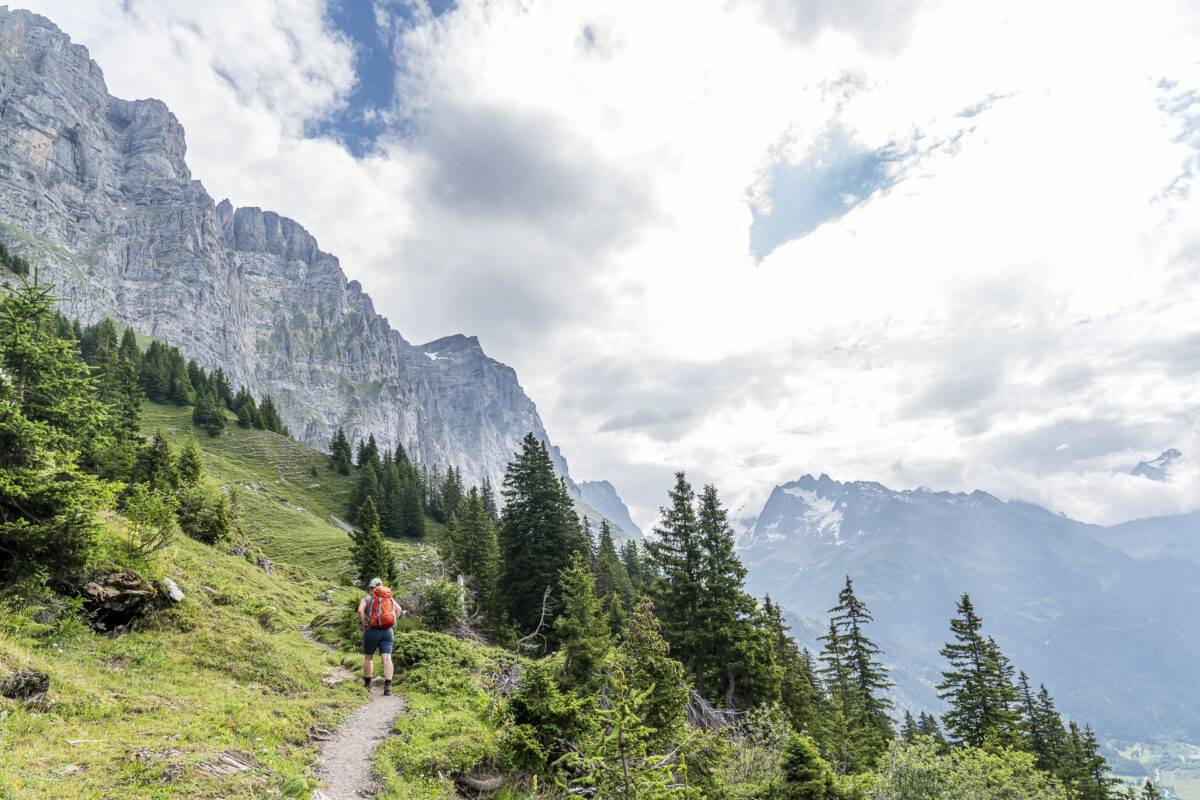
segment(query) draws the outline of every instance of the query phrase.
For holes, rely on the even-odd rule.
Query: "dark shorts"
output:
[[[374,655],[377,649],[382,654],[391,654],[393,650],[394,637],[393,628],[380,629],[372,628],[365,628],[363,634],[363,655]]]

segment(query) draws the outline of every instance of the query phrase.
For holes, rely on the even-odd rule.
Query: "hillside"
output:
[[[68,606],[0,610],[0,674],[22,666],[46,672],[52,683],[44,705],[30,709],[0,698],[0,798],[266,797],[276,792],[288,778],[312,775],[321,736],[362,700],[361,686],[345,668],[362,669],[359,655],[332,656],[302,636],[298,629],[360,597],[359,589],[348,586],[348,537],[330,518],[343,513],[350,480],[323,468],[326,456],[275,433],[231,427],[225,436],[200,438],[206,472],[237,497],[242,535],[234,544],[246,554],[234,555],[181,536],[159,553],[153,578],[171,577],[185,593],[184,601],[115,639],[90,631],[78,611]],[[430,543],[389,542],[405,565],[400,592],[439,572],[436,552]],[[162,429],[173,446],[181,443],[190,427],[190,410],[146,404],[144,433]],[[108,525],[120,526],[122,519],[109,512]]]

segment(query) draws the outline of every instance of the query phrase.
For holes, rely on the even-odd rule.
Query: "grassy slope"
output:
[[[0,673],[24,665],[50,673],[52,682],[46,708],[32,712],[0,699],[0,798],[255,798],[275,796],[283,779],[312,773],[318,746],[309,739],[312,728],[330,726],[362,697],[356,683],[328,686],[322,681],[343,663],[355,664],[358,657],[327,655],[295,630],[331,607],[316,597],[326,591],[340,607],[360,594],[346,585],[348,538],[329,518],[342,515],[351,480],[324,469],[323,454],[273,433],[234,427],[218,438],[199,435],[207,473],[237,494],[243,533],[255,554],[275,562],[272,575],[244,558],[181,537],[160,553],[159,570],[182,586],[187,598],[148,629],[111,639],[84,632],[68,638],[35,638],[0,623]],[[190,429],[190,410],[146,404],[144,431],[162,428],[176,448]],[[402,575],[406,584],[437,567],[429,544],[391,542],[399,558],[414,567]],[[227,749],[243,753],[262,766],[230,776],[211,775],[205,768]],[[320,465],[317,478],[308,473],[313,463]],[[110,514],[110,525],[119,527],[120,520]]]

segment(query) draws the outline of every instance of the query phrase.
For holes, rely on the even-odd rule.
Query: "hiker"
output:
[[[369,692],[372,679],[374,655],[377,649],[382,658],[384,675],[384,695],[390,695],[393,672],[392,655],[394,639],[393,626],[403,611],[394,599],[390,590],[383,586],[382,580],[377,577],[370,581],[371,593],[363,597],[358,606],[358,615],[363,628],[363,648],[364,660],[363,677],[365,689]]]

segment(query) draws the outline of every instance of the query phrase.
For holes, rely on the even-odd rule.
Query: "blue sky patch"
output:
[[[315,136],[331,136],[340,140],[355,157],[361,157],[368,152],[379,135],[387,130],[394,111],[395,84],[398,67],[395,58],[395,38],[407,24],[411,25],[425,18],[425,8],[435,18],[455,8],[455,0],[378,0],[371,2],[360,0],[337,0],[329,5],[327,15],[333,26],[352,40],[356,51],[355,67],[357,83],[344,108],[334,115],[320,122],[311,133]],[[378,6],[399,26],[384,28],[379,27],[376,12]]]
[[[878,190],[890,187],[897,180],[888,166],[902,157],[893,146],[872,150],[861,147],[845,129],[833,128],[827,131],[799,164],[777,163],[770,168],[768,194],[771,210],[764,215],[756,205],[751,204],[752,222],[749,233],[751,251],[759,262],[780,245],[810,233],[822,224],[843,216]]]

